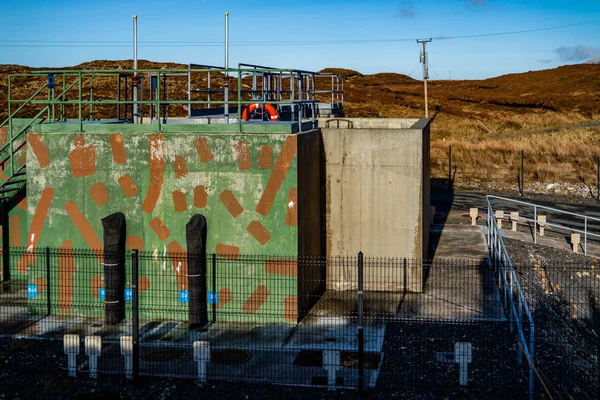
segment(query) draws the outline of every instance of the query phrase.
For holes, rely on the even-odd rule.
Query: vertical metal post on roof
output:
[[[229,12],[225,12],[225,69],[228,70],[229,66]],[[226,71],[225,74],[228,75],[228,71]]]
[[[210,68],[208,72],[207,82],[207,86],[208,94],[207,99],[208,103],[207,104],[207,108],[210,108],[211,106],[211,77]]]
[[[51,284],[53,283],[51,277],[51,271],[50,252],[50,248],[46,246],[46,266],[47,296],[47,315],[50,316],[51,314]]]
[[[121,103],[120,105],[121,99],[121,74],[118,75],[117,95],[117,101],[118,99],[117,106],[117,120],[120,120],[121,118]]]
[[[133,83],[132,91],[133,111],[133,123],[136,124],[138,123],[138,110],[137,99],[138,95],[137,90],[138,90],[137,79],[137,58],[138,54],[137,43],[137,15],[133,15],[133,37],[134,55],[133,53],[134,59],[134,76],[132,81]]]
[[[82,110],[82,73],[80,70],[78,74],[79,84],[78,103],[78,107],[79,127],[79,132],[83,132]]]
[[[191,74],[191,64],[188,64],[188,108],[188,118],[191,118]]]
[[[299,132],[302,132],[303,106],[302,103],[303,96],[302,91],[303,78],[301,74],[302,73],[298,73],[298,111],[298,116]]]
[[[224,120],[225,124],[229,124],[229,85],[227,81],[224,85]]]

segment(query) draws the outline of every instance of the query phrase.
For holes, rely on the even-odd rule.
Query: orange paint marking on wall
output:
[[[95,252],[102,264],[103,260],[103,245],[96,233],[77,205],[74,201],[68,201],[64,207],[67,213],[79,231],[89,248]]]
[[[76,266],[74,260],[72,241],[68,240],[65,240],[59,250],[58,284],[59,310],[64,313],[70,313],[73,301],[73,276],[76,271]]]
[[[20,216],[12,215],[9,219],[9,242],[11,247],[21,247],[21,220]]]
[[[172,196],[174,205],[174,208],[175,212],[182,212],[188,209],[187,208],[186,196],[184,192],[180,190],[177,190],[172,192]]]
[[[93,201],[99,206],[101,206],[107,203],[109,199],[108,191],[106,187],[103,183],[97,183],[90,188],[90,194]]]
[[[72,175],[74,178],[94,175],[95,171],[96,155],[96,150],[94,146],[85,146],[85,136],[78,136],[74,138],[75,149],[74,149],[69,152],[69,159],[72,171]]]
[[[129,235],[126,241],[126,247],[130,249],[133,249],[142,250],[144,246],[144,240],[141,238],[137,236],[133,235]]]
[[[28,145],[32,150],[40,166],[40,168],[44,168],[50,165],[50,159],[48,151],[46,146],[41,135],[32,133],[29,133],[27,136]]]
[[[169,230],[162,221],[159,217],[155,217],[150,221],[149,225],[159,238],[162,241],[166,240],[170,235],[170,231]]]
[[[99,298],[99,292],[103,285],[102,277],[99,275],[97,275],[90,280],[90,285],[92,293],[92,297]]]
[[[246,301],[242,307],[242,309],[245,313],[252,314],[256,312],[266,301],[271,292],[263,285],[259,285],[252,294]]]
[[[24,198],[16,205],[24,211],[27,212],[27,199],[26,197]]]
[[[140,277],[138,286],[140,293],[141,293],[150,289],[150,282],[148,277],[147,276],[143,276],[141,277]]]
[[[161,134],[149,135],[150,170],[150,185],[145,199],[142,205],[142,210],[149,214],[153,212],[155,208],[162,189],[164,178],[164,173],[166,162],[164,144],[164,136]]]
[[[298,307],[297,296],[287,296],[284,301],[284,317],[287,323],[293,323],[297,322],[298,316]]]
[[[208,195],[207,190],[205,186],[200,185],[200,186],[195,187],[194,192],[194,206],[197,208],[205,208],[207,204],[208,199]]]
[[[126,152],[123,140],[123,136],[120,134],[112,134],[108,136],[111,148],[113,159],[116,164],[122,164],[126,162]]]
[[[232,192],[228,190],[226,190],[221,193],[220,198],[221,201],[225,207],[234,218],[241,214],[244,210]]]
[[[265,264],[265,272],[268,274],[272,274],[288,276],[297,276],[298,270],[298,264],[296,260],[290,259],[275,259],[271,260],[267,260]]]
[[[129,198],[137,194],[138,190],[136,185],[132,178],[128,175],[122,175],[118,180],[119,183],[126,197]]]
[[[178,283],[178,290],[187,290],[187,280],[188,270],[187,259],[187,255],[185,251],[177,241],[171,241],[167,246],[167,251],[171,260],[173,268],[176,274],[176,278]]]
[[[54,191],[52,188],[46,187],[43,190],[31,223],[28,235],[28,245],[35,249],[39,243],[39,239],[43,229],[47,215],[53,199]],[[21,256],[17,266],[18,271],[22,273],[27,273],[27,267],[35,262],[35,253],[26,253]]]
[[[262,196],[256,208],[256,212],[264,216],[268,215],[277,194],[287,174],[288,169],[292,163],[296,153],[297,147],[297,141],[296,136],[288,136],[285,141],[281,151],[276,161],[273,169]]]
[[[248,143],[244,141],[239,141],[236,145],[238,168],[240,171],[252,169],[252,160],[248,145]]]
[[[298,209],[297,192],[297,188],[291,188],[288,193],[288,202],[286,210],[286,215],[285,219],[284,224],[290,226],[298,226]]]
[[[47,287],[47,283],[46,279],[40,277],[33,281],[33,284],[37,286],[38,291],[38,295],[40,295],[45,291]]]
[[[176,156],[175,159],[174,164],[175,174],[176,178],[183,178],[187,176],[188,172],[187,164],[185,158],[182,156]]]
[[[239,247],[223,244],[217,244],[216,247],[216,252],[218,256],[227,258],[232,259],[237,259],[239,256]]]
[[[271,168],[272,166],[272,159],[273,157],[272,146],[268,145],[260,146],[259,153],[258,168],[261,170],[266,170]]]
[[[17,158],[18,165],[22,166],[26,165],[26,156],[24,155],[22,155]]]
[[[270,239],[271,235],[269,231],[258,221],[252,221],[247,227],[247,231],[260,243],[264,246]]]
[[[214,157],[214,156],[206,139],[207,138],[201,137],[195,141],[195,147],[200,159],[203,163],[207,163],[211,161]]]
[[[215,308],[220,308],[225,306],[233,300],[233,296],[229,288],[224,288],[218,291],[218,303]]]

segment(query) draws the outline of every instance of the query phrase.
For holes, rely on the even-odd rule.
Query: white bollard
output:
[[[80,336],[76,334],[65,334],[64,337],[64,344],[63,342],[64,351],[68,358],[68,375],[71,377],[76,377],[77,367],[76,361],[76,357],[80,354]]]
[[[340,351],[330,350],[323,350],[323,368],[327,371],[328,375],[328,390],[336,390],[336,376],[337,372],[340,368]]]
[[[207,383],[207,364],[210,360],[210,343],[206,341],[193,341],[193,349],[194,359],[198,365],[198,378],[199,382],[203,383]]]
[[[85,353],[89,358],[89,373],[91,378],[97,378],[98,370],[98,358],[101,354],[102,350],[102,336],[91,335],[85,337]]]
[[[545,230],[545,225],[547,221],[546,218],[548,218],[544,215],[538,215],[539,234],[540,236],[544,236]]]
[[[512,231],[516,232],[517,230],[517,223],[519,219],[519,213],[517,212],[511,212],[510,214],[510,218],[512,225]]]
[[[500,210],[496,210],[495,213],[495,215],[497,222],[498,229],[502,229],[502,224],[504,213],[504,211]]]
[[[121,354],[125,359],[125,372],[127,380],[133,380],[133,343],[132,336],[120,336],[120,342]]]
[[[472,362],[472,344],[469,342],[455,342],[455,350],[454,354],[456,363],[459,364],[459,384],[462,386],[467,386],[468,382],[468,364]]]
[[[470,208],[471,225],[475,227],[476,223],[479,213],[478,208]]]
[[[571,235],[571,239],[572,249],[574,253],[578,253],[580,242],[580,234],[576,233],[572,233]]]

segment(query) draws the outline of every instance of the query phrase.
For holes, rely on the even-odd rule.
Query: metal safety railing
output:
[[[600,233],[595,233],[590,231],[590,226],[593,222],[600,226],[600,218],[591,217],[586,215],[566,211],[523,201],[491,195],[486,196],[489,205],[492,200],[498,200],[508,203],[517,205],[519,212],[518,220],[527,222],[528,224],[533,223],[533,240],[537,245],[538,239],[538,227],[551,227],[561,231],[572,233],[578,233],[582,235],[584,240],[583,243],[584,254],[588,255],[588,239],[592,238],[596,238],[600,239]],[[569,225],[546,221],[540,222],[538,218],[541,214],[540,211],[545,212],[546,218],[548,214],[561,215],[574,219],[573,223]],[[510,217],[510,213],[504,213],[495,215],[495,217]],[[526,213],[521,212],[525,207]],[[526,214],[529,210],[529,216]]]
[[[535,346],[534,323],[532,315],[524,295],[513,265],[505,245],[501,231],[498,225],[490,199],[496,196],[486,196],[488,209],[486,219],[488,231],[487,242],[490,260],[497,282],[501,299],[504,305],[505,312],[508,314],[511,332],[516,331],[517,340],[523,350],[518,352],[518,363],[522,365],[522,352],[524,352],[529,365],[529,395],[533,397],[534,389],[534,350]]]

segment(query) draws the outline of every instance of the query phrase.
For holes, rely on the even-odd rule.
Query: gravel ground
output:
[[[488,399],[521,398],[526,388],[525,375],[516,363],[516,347],[506,324],[498,323],[463,324],[413,323],[396,321],[388,323],[384,347],[384,359],[376,389],[367,391],[362,398],[445,399]],[[0,338],[0,399],[126,399],[130,398],[179,399],[201,396],[205,398],[238,399],[286,398],[315,399],[359,398],[357,391],[328,392],[324,389],[212,382],[204,387],[195,384],[193,380],[183,380],[142,377],[134,384],[114,376],[101,376],[99,380],[89,379],[86,373],[80,373],[77,379],[67,377],[66,362],[61,341],[19,340]],[[469,366],[469,388],[461,388],[458,384],[458,366],[454,364],[441,364],[436,359],[436,352],[450,352],[455,341],[465,341],[473,343],[473,361]]]
[[[532,313],[535,325],[535,350],[536,364],[552,386],[561,394],[567,392],[575,398],[598,398],[600,342],[599,338],[600,330],[600,276],[597,259],[580,255],[567,251],[513,240],[505,239],[508,251],[519,277],[523,291]]]

